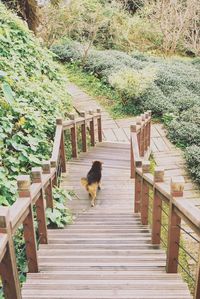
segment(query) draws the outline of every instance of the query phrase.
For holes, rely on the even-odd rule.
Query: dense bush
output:
[[[200,184],[200,146],[194,145],[187,147],[185,152],[185,156],[187,161],[189,171],[191,175],[194,179],[194,180]]]
[[[122,98],[122,99],[126,99],[125,103],[130,102],[135,103],[141,96],[145,94],[148,89],[153,85],[153,82],[155,78],[155,75],[153,71],[148,69],[144,69],[141,71],[134,70],[134,69],[129,67],[129,68],[120,69],[120,70],[111,74],[108,78],[109,84],[114,88],[121,94]]]
[[[6,10],[4,6],[0,3],[0,53],[1,57],[0,64],[0,155],[1,159],[0,164],[0,204],[10,204],[15,200],[16,192],[16,176],[20,173],[26,173],[33,165],[40,165],[42,159],[48,159],[50,155],[56,117],[62,115],[63,111],[70,108],[70,103],[69,96],[66,91],[66,82],[64,74],[52,58],[52,54],[47,50],[41,48],[38,42],[32,35],[23,23],[16,17]]]
[[[200,128],[198,125],[198,124],[193,123],[190,121],[186,122],[178,119],[179,120],[172,120],[168,125],[168,134],[171,139],[175,141],[176,141],[176,143],[182,147],[185,147],[193,144],[200,145]]]

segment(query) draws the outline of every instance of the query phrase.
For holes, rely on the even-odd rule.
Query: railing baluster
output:
[[[148,112],[149,116],[148,127],[148,148],[150,146],[151,140],[151,114],[152,114],[150,110]]]
[[[141,157],[144,157],[144,153],[145,151],[144,147],[145,133],[145,115],[143,114],[141,114],[141,136],[140,140],[141,146]]]
[[[47,228],[46,221],[45,208],[45,204],[43,192],[43,189],[41,189],[41,193],[36,203],[36,210],[38,226],[39,239],[39,243],[43,244],[47,244],[48,242]],[[42,172],[41,174],[42,169],[39,167],[35,168],[32,168],[32,182],[35,183],[42,183]]]
[[[142,156],[141,153],[141,147],[142,133],[142,122],[141,117],[137,117],[136,122],[137,128],[138,126],[137,136],[139,151],[140,156]]]
[[[36,241],[34,225],[34,220],[32,207],[32,203],[30,203],[29,208],[28,214],[23,223],[23,229],[25,241],[26,249],[26,253],[28,264],[28,266],[29,272],[34,273],[38,272],[38,263],[37,252]],[[17,180],[19,197],[22,198],[26,198],[31,196],[30,191],[30,177],[27,175],[21,175],[23,176],[19,176]]]
[[[101,113],[101,109],[97,109],[97,113],[100,114],[97,120],[98,135],[98,141],[101,142],[102,142],[102,124]]]
[[[5,254],[0,264],[0,273],[3,286],[3,288],[5,299],[20,299],[22,298],[20,285],[17,267],[16,260],[14,245],[13,241],[12,236],[11,226],[9,216],[9,207],[2,207],[1,205],[0,210],[0,233],[6,233],[8,236],[8,241]]]
[[[86,135],[87,125],[86,120],[83,121],[85,122],[81,125],[81,129],[82,145],[82,150],[83,152],[87,152],[87,133]],[[83,110],[81,113],[80,111],[80,116],[84,118],[85,120],[86,114]]]
[[[65,173],[66,171],[66,160],[65,145],[64,130],[62,130],[62,133],[60,143],[60,148],[61,164],[62,172]],[[62,118],[57,118],[56,120],[56,124],[59,125],[63,125],[63,121]]]
[[[45,197],[47,205],[48,208],[52,208],[52,210],[54,206],[53,201],[53,196],[52,189],[53,187],[51,178],[50,177],[47,188],[44,190],[45,194]],[[50,161],[43,161],[42,166],[42,173],[45,174],[50,174],[51,172],[51,166]],[[56,185],[56,182],[57,180],[55,176],[55,180],[54,185]]]
[[[153,187],[153,203],[152,222],[152,244],[156,244],[159,245],[161,240],[160,241],[161,231],[161,225],[162,209],[161,211],[162,205],[162,200],[159,196],[155,189],[155,187]],[[154,186],[156,182],[157,183],[165,181],[164,180],[164,169],[160,168],[161,167],[156,167],[154,173]]]
[[[77,138],[77,129],[75,119],[75,114],[70,114],[69,116],[71,120],[74,120],[74,124],[72,128],[71,129],[71,136],[72,152],[72,156],[73,158],[77,158],[78,157],[78,153]]]
[[[136,173],[135,176],[135,195],[134,208],[134,212],[136,213],[140,212],[141,199],[142,185],[142,179],[140,175]],[[136,167],[141,168],[142,168],[142,160],[136,160],[135,163]]]
[[[176,214],[173,203],[173,198],[176,197],[181,197],[183,196],[184,184],[184,178],[182,177],[178,177],[176,178],[172,178],[170,188],[171,186],[171,194],[170,205],[169,214],[168,235],[168,239],[167,256],[167,260],[166,271],[169,273],[177,273],[178,265],[177,260],[178,262],[179,245],[178,245],[180,241],[180,228],[181,218]]]
[[[130,145],[131,145],[130,150],[130,155],[131,171],[131,178],[135,178],[135,166],[134,155],[133,148],[132,139],[132,135],[131,133],[136,133],[137,131],[137,126],[138,125],[134,124],[130,126]]]
[[[148,217],[149,199],[149,187],[147,182],[143,179],[142,180],[142,188],[141,205],[141,222],[143,225],[147,225],[148,223]],[[143,161],[142,164],[142,169],[143,173],[150,173],[150,161]]]
[[[145,115],[145,134],[144,147],[145,152],[148,148],[149,133],[148,125],[149,121],[149,113],[147,112],[143,115]]]
[[[91,118],[93,119],[90,121],[90,132],[91,142],[91,146],[95,146],[95,128],[94,121],[94,117]],[[92,110],[90,110],[89,113],[92,117],[93,116],[93,113],[94,114]]]

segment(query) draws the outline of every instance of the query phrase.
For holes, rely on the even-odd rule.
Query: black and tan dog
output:
[[[100,190],[101,186],[100,187],[101,181],[101,177],[102,165],[103,163],[99,161],[94,161],[90,170],[88,173],[86,178],[82,178],[81,180],[81,184],[85,187],[91,197],[91,206],[94,207],[97,193],[97,189]]]

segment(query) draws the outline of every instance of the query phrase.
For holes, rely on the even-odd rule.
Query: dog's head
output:
[[[103,162],[99,161],[93,161],[92,164],[92,168],[95,169],[102,170],[102,166]]]

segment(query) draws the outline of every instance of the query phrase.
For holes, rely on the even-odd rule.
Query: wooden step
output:
[[[156,290],[165,290],[166,288],[169,290],[178,290],[183,291],[183,290],[187,291],[186,285],[181,281],[175,281],[173,284],[172,281],[164,280],[152,280],[148,281],[140,280],[131,281],[123,280],[99,280],[101,281],[95,280],[72,280],[69,278],[66,280],[61,280],[57,281],[57,285],[55,286],[55,279],[42,281],[41,279],[39,282],[38,280],[28,279],[26,284],[23,289],[31,289],[33,290],[37,288],[45,289],[54,290],[59,286],[59,290],[89,290],[93,289],[98,290],[152,290],[158,289]]]
[[[115,299],[113,298],[122,299],[162,299],[160,298],[167,299],[191,299],[190,294],[185,290],[176,290],[167,288],[164,290],[157,290],[155,287],[155,290],[143,290],[145,289],[137,290],[100,290],[96,289],[92,290],[59,290],[57,289],[49,291],[49,289],[46,290],[41,288],[40,290],[39,288],[34,290],[34,294],[32,289],[23,289],[22,295],[24,299],[29,298],[36,298],[38,299],[43,298],[60,299],[58,298],[73,299]]]
[[[107,249],[96,249],[91,250],[87,249],[79,249],[81,248],[71,250],[67,248],[63,249],[56,248],[52,249],[51,249],[47,247],[46,249],[40,249],[38,253],[39,256],[90,256],[90,257],[99,256],[113,257],[120,256],[138,256],[142,255],[149,256],[155,256],[165,255],[164,251],[162,250],[153,250],[153,248],[149,249],[142,249],[120,250],[114,250],[109,248]]]
[[[83,280],[87,279],[91,280],[129,280],[133,281],[138,280],[142,280],[142,279],[151,281],[156,280],[173,281],[174,284],[176,281],[183,282],[179,274],[167,274],[164,270],[158,271],[154,271],[152,276],[151,270],[147,271],[138,270],[132,271],[126,270],[128,271],[118,270],[120,271],[105,270],[100,269],[95,271],[94,270],[90,271],[78,271],[68,270],[64,271],[62,270],[54,271],[50,271],[47,273],[42,271],[38,273],[28,273],[27,275],[28,279],[39,280],[49,280],[47,279],[54,280],[65,280],[69,279],[74,280],[78,279],[79,280]]]

